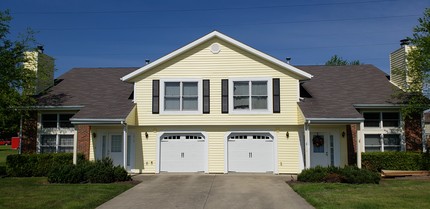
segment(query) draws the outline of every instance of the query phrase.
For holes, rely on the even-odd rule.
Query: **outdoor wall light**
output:
[[[93,132],[92,135],[93,138],[97,138],[95,137],[97,136],[95,132]]]
[[[343,130],[342,135],[343,139],[345,136],[345,132]]]
[[[289,132],[287,130],[286,135],[286,137],[289,138]]]
[[[145,137],[147,140],[149,136],[147,132],[145,132]]]

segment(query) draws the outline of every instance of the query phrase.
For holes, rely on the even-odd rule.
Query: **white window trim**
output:
[[[229,113],[236,114],[269,114],[273,113],[273,93],[272,78],[270,77],[249,77],[247,78],[229,78]],[[266,81],[267,83],[267,97],[268,95],[267,103],[267,107],[269,107],[265,110],[261,109],[254,110],[248,109],[250,110],[235,110],[234,107],[233,92],[234,82],[236,82],[237,81]],[[253,100],[248,101],[251,103],[252,101]]]
[[[400,135],[400,151],[405,151],[406,149],[405,137],[404,128],[404,122],[402,119],[402,115],[399,111],[399,126],[397,127],[385,127],[383,126],[383,122],[382,113],[393,112],[397,112],[395,111],[373,110],[369,110],[371,111],[362,111],[362,114],[367,113],[379,113],[380,115],[379,127],[366,127],[364,126],[362,131],[363,135],[363,141],[361,149],[364,153],[366,148],[365,135],[380,135],[381,144],[381,148],[380,151],[382,152],[386,151],[384,149],[383,139],[385,134],[396,134]]]
[[[364,147],[363,151],[365,152],[366,147],[380,147],[380,152],[385,152],[385,147],[399,147],[400,145],[400,151],[403,151],[403,146],[404,148],[402,141],[402,134],[400,133],[385,133],[387,134],[380,133],[382,134],[376,133],[365,133],[364,136]],[[400,139],[400,144],[398,145],[385,145],[384,142],[384,135],[399,135]],[[380,145],[380,146],[373,145],[371,146],[366,146],[366,135],[379,135]]]
[[[202,114],[202,100],[203,102],[202,96],[203,98],[202,91],[202,79],[160,79],[160,105],[159,103],[160,110],[160,114],[171,114],[175,115],[177,114],[181,115],[194,114]],[[165,82],[197,82],[198,94],[198,109],[194,111],[185,111],[177,110],[179,111],[164,110],[164,106],[165,88]]]
[[[56,139],[55,149],[55,153],[58,153],[60,147],[72,147],[73,149],[73,145],[61,145],[59,144],[60,136],[63,135],[70,135],[74,136],[75,132],[74,133],[75,129],[73,127],[69,128],[62,128],[59,126],[60,122],[60,115],[65,114],[75,114],[75,112],[43,112],[38,114],[38,119],[37,130],[38,128],[37,135],[37,153],[41,153],[42,146],[43,147],[48,147],[50,146],[42,145],[42,136],[45,135],[55,135]],[[55,128],[43,128],[42,123],[42,115],[44,115],[45,114],[56,114],[57,116],[57,127]]]

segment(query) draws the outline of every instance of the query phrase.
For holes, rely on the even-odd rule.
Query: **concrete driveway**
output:
[[[160,174],[156,175],[138,175],[133,178],[143,182],[100,206],[97,208],[104,209],[130,208],[159,209],[181,208],[188,209],[208,209],[256,208],[272,209],[277,208],[290,208],[305,209],[313,207],[291,189],[285,182],[292,178],[288,176],[277,175],[239,174],[213,175],[203,174]]]

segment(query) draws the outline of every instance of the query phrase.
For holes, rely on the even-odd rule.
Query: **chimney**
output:
[[[289,64],[290,64],[291,58],[292,57],[286,57],[286,63]]]
[[[400,41],[400,46],[403,47],[406,45],[406,46],[409,45],[410,41],[407,39],[403,39],[401,40]]]
[[[146,65],[150,63],[150,60],[148,59],[146,59],[145,62]]]
[[[38,45],[36,48],[39,53],[43,54],[44,52],[44,46],[42,45]]]

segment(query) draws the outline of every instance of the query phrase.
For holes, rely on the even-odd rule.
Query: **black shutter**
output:
[[[228,113],[229,106],[228,103],[228,79],[224,79],[220,80],[222,81],[222,87],[221,92],[222,90],[222,113]]]
[[[280,79],[278,78],[273,78],[272,85],[273,83],[273,113],[280,113]]]
[[[203,113],[205,114],[209,114],[210,112],[210,81],[208,80],[203,80]]]
[[[154,114],[158,114],[159,112],[159,80],[153,80],[152,85],[152,113]]]

